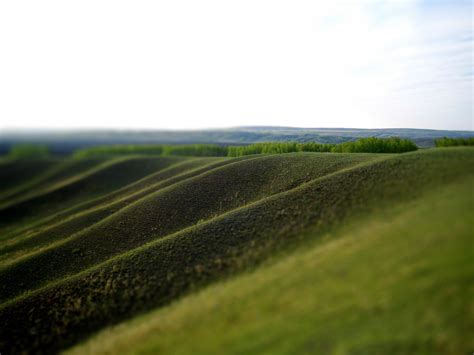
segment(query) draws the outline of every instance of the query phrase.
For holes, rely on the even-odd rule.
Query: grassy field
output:
[[[20,180],[0,193],[0,222],[0,318],[4,327],[0,335],[0,349],[10,354],[23,351],[53,353],[76,345],[75,352],[200,353],[464,353],[474,347],[468,336],[473,325],[472,248],[468,248],[474,229],[472,219],[474,171],[474,149],[467,147],[429,149],[403,154],[294,153],[278,155],[251,155],[238,158],[215,157],[137,156],[36,162],[40,169],[26,162],[6,162],[5,181],[14,181],[14,172],[29,168],[36,171],[34,182]]]

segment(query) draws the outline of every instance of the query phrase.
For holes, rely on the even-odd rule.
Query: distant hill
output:
[[[304,142],[313,141],[321,143],[338,143],[369,136],[382,137],[398,136],[411,139],[420,147],[430,147],[434,145],[434,139],[444,137],[456,138],[465,137],[474,137],[474,131],[455,131],[399,128],[381,129],[333,128],[307,128],[254,126],[256,127],[239,127],[224,129],[192,130],[94,130],[70,131],[6,131],[0,132],[0,154],[6,153],[11,145],[18,143],[36,143],[47,144],[53,153],[60,154],[68,154],[77,149],[91,146],[111,144],[177,144],[200,143],[213,143],[226,145],[245,144],[273,141],[289,141]]]

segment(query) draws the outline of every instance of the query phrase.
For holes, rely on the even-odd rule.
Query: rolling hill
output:
[[[224,353],[459,353],[473,346],[468,336],[473,324],[472,310],[472,248],[467,248],[474,229],[473,215],[474,149],[458,147],[429,149],[403,154],[366,154],[298,153],[248,156],[237,158],[206,158],[129,156],[106,159],[23,162],[7,162],[0,176],[9,186],[0,192],[0,318],[3,324],[0,336],[0,348],[7,353],[29,352],[42,353],[58,352],[76,345],[72,352]],[[27,181],[13,177],[28,168],[35,178]]]

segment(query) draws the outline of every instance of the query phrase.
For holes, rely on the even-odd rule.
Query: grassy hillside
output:
[[[60,163],[59,159],[54,159],[36,159],[18,160],[6,159],[0,160],[0,198],[3,198],[4,195],[8,195],[12,190],[21,189],[24,184],[28,184],[36,179],[49,169]]]
[[[10,203],[6,205],[0,206],[0,226],[16,223],[23,223],[58,211],[83,201],[94,198],[130,183],[170,164],[170,159],[142,157],[121,157],[105,161],[101,164],[70,179],[64,180],[56,184],[53,183],[45,189],[32,196],[27,196],[23,199]]]
[[[21,260],[6,270],[0,270],[1,298],[13,296],[33,287],[41,286],[46,282],[81,270],[150,241],[159,238],[254,201],[292,188],[305,182],[354,164],[370,160],[374,156],[362,155],[351,155],[335,156],[331,159],[326,159],[321,155],[306,155],[287,156],[284,160],[274,156],[261,157],[257,160],[239,160],[178,183],[148,195],[108,218],[104,219],[65,242]],[[65,256],[79,254],[78,258],[69,259],[65,264]],[[43,271],[37,274],[38,267]],[[179,200],[179,209],[176,204]]]
[[[453,184],[413,202],[403,204],[363,221],[356,221],[327,235],[318,243],[309,244],[278,260],[273,260],[263,267],[185,298],[169,306],[100,333],[87,343],[74,349],[70,354],[107,353],[240,354],[244,353],[301,354],[307,353],[366,354],[461,354],[474,347],[474,342],[469,335],[474,326],[472,312],[474,291],[472,284],[474,274],[472,240],[474,225],[471,212],[474,202],[472,191],[474,179],[470,178],[458,184]]]
[[[120,199],[131,198],[136,193],[145,194],[153,190],[156,184],[168,179],[170,183],[186,176],[184,173],[194,174],[199,171],[198,167],[213,163],[220,164],[224,164],[227,162],[214,158],[186,159],[164,158],[161,160],[166,162],[162,169],[158,169],[155,173],[150,174],[139,180],[111,192],[89,200],[75,204],[56,213],[27,224],[5,234],[3,239],[24,235],[26,231],[35,233],[43,231],[51,226],[67,220],[81,212],[87,211],[96,207],[105,205]],[[107,181],[103,179],[100,183],[106,185]],[[124,201],[120,205],[127,205]],[[116,210],[112,208],[112,212]]]
[[[456,249],[472,229],[466,206],[472,203],[471,185],[474,172],[474,148],[451,148],[426,150],[399,155],[306,153],[236,158],[198,158],[158,164],[114,187],[108,187],[77,202],[72,198],[64,202],[67,219],[59,221],[45,214],[37,218],[39,231],[27,231],[36,220],[4,238],[5,244],[0,250],[0,315],[5,329],[0,335],[0,347],[8,352],[29,351],[54,352],[72,345],[105,327],[159,307],[157,318],[177,320],[159,325],[166,332],[178,331],[166,342],[155,335],[156,315],[134,321],[142,324],[143,334],[128,324],[110,332],[110,342],[93,341],[88,349],[114,350],[114,339],[140,339],[143,349],[152,352],[174,348],[174,339],[191,327],[189,342],[181,346],[192,346],[202,333],[201,352],[221,352],[224,343],[229,345],[229,352],[289,352],[311,341],[314,335],[324,339],[327,323],[334,340],[314,344],[330,351],[374,353],[393,348],[403,354],[411,343],[426,352],[418,332],[413,332],[412,343],[403,338],[396,342],[387,328],[379,333],[389,338],[386,343],[374,344],[369,331],[378,324],[361,321],[360,334],[366,332],[359,345],[351,327],[357,327],[357,314],[349,311],[353,303],[342,302],[344,290],[318,270],[343,269],[340,284],[347,280],[347,292],[353,290],[362,272],[387,270],[390,257],[397,272],[391,289],[375,272],[372,279],[380,283],[378,291],[366,290],[368,308],[382,291],[389,295],[405,286],[405,274],[398,270],[400,260],[407,260],[407,267],[417,267],[417,263],[403,254],[414,251],[432,270],[438,270],[437,259],[419,253],[444,236],[440,227],[438,237],[430,232],[429,221],[443,211],[432,208],[437,203],[449,211],[439,223],[449,229],[448,220],[458,221],[446,246]],[[226,308],[230,315],[243,313],[247,297],[255,291],[255,312],[262,312],[262,319],[253,326],[241,324],[233,329],[223,311],[222,323],[209,312],[209,333],[192,323],[200,317],[198,301],[207,292],[211,293],[202,310],[216,307],[213,300],[236,305]],[[452,341],[449,333],[443,341],[427,339],[427,346],[440,344],[450,351],[461,347],[465,328],[460,328],[461,334]],[[312,311],[322,303],[309,301],[313,294],[334,310],[341,309],[339,321]],[[293,285],[287,296],[288,310],[282,310],[278,295],[287,289],[278,286],[283,278]],[[447,279],[462,280],[463,270],[457,263],[447,271]],[[409,300],[409,294],[394,295],[387,303],[390,308]],[[387,238],[385,254],[376,252],[380,234]],[[445,307],[440,317],[456,317],[455,307]],[[447,332],[444,322],[433,328],[433,337]],[[435,285],[445,285],[431,271],[425,278]],[[439,257],[441,265],[451,265],[458,256]],[[405,245],[404,230],[411,227],[413,243]],[[198,294],[193,291],[223,279],[229,279]],[[211,330],[217,328],[228,335],[212,340]],[[168,307],[168,303],[187,294],[182,302]],[[191,306],[179,306],[187,302],[194,304],[196,318],[190,312]],[[234,283],[241,292],[227,292],[227,288]],[[353,255],[343,247],[345,243],[354,246]],[[367,240],[355,249],[354,239]],[[103,173],[100,180],[108,182],[111,175]],[[274,308],[266,308],[272,298],[277,302]],[[421,300],[411,306],[417,311],[421,309]],[[291,302],[290,295],[307,302]],[[285,337],[285,323],[293,327]],[[420,234],[413,218],[420,220]],[[380,269],[374,267],[376,259],[382,263]],[[341,343],[348,331],[352,337]],[[241,341],[247,335],[255,341]],[[273,316],[281,317],[281,323],[275,322]],[[255,270],[240,277],[244,270]],[[399,318],[400,328],[406,319]],[[348,269],[343,267],[347,255]],[[163,157],[154,159],[184,159]]]
[[[94,159],[82,159],[59,161],[50,168],[46,167],[40,169],[45,171],[37,176],[29,176],[26,173],[25,178],[29,178],[27,182],[23,184],[16,183],[15,188],[13,188],[0,195],[0,206],[9,205],[13,204],[17,200],[23,200],[35,195],[56,185],[73,178],[75,176],[91,169],[103,162],[105,160],[96,158]],[[35,161],[38,164],[47,162],[49,159],[39,159]],[[25,163],[22,161],[18,161],[13,164],[16,165],[21,165]],[[16,172],[14,176],[19,175]]]
[[[172,165],[125,187],[88,202],[79,204],[56,214],[52,217],[40,222],[44,224],[42,228],[36,224],[35,232],[4,237],[4,244],[0,248],[0,265],[5,262],[11,263],[21,257],[25,257],[55,241],[71,237],[76,233],[119,211],[128,205],[153,192],[202,173],[208,170],[222,166],[232,161],[212,158],[213,159],[190,159]]]

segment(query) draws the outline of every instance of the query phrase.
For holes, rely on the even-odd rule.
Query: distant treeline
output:
[[[396,138],[380,138],[370,137],[360,139],[356,141],[337,144],[324,144],[312,142],[305,143],[289,142],[277,142],[259,143],[243,146],[222,146],[211,144],[171,145],[122,145],[93,147],[80,150],[75,153],[75,157],[81,158],[85,157],[98,156],[132,154],[146,154],[168,156],[223,156],[236,157],[257,154],[278,154],[296,152],[324,152],[347,153],[402,153],[417,150],[418,148],[411,140]]]
[[[337,144],[301,143],[288,142],[286,143],[259,143],[246,146],[232,147],[228,147],[228,156],[234,157],[255,154],[275,154],[295,152],[323,152],[346,153],[402,153],[417,150],[418,148],[411,140],[394,137],[390,138],[380,138],[371,137],[364,138],[354,141]]]
[[[80,158],[84,157],[113,155],[136,154],[172,156],[227,156],[227,147],[211,144],[191,144],[187,145],[117,145],[103,146],[87,148],[76,151],[74,156]]]
[[[385,138],[367,137],[369,138],[363,138],[356,141],[351,141],[335,145],[331,151],[341,153],[361,153],[365,152],[370,153],[401,153],[418,150],[418,147],[414,142],[408,139],[402,139],[397,137]]]
[[[16,144],[12,145],[8,153],[8,158],[17,159],[31,159],[44,158],[49,156],[50,154],[48,146],[43,144]]]
[[[435,146],[438,147],[443,147],[462,146],[474,146],[474,137],[468,138],[451,138],[443,137],[445,138],[436,139],[435,142]]]

